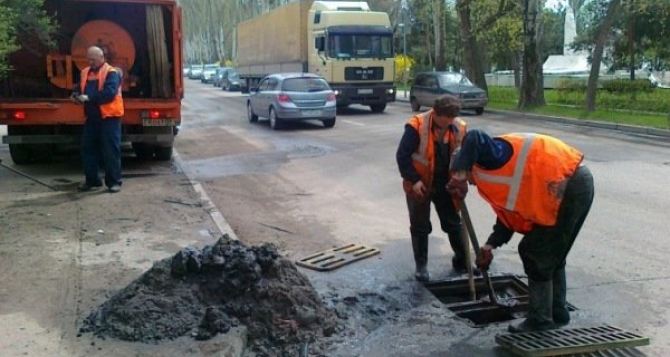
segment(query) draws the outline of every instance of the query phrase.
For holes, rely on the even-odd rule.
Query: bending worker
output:
[[[452,154],[459,148],[466,131],[466,123],[457,116],[460,110],[460,102],[453,96],[446,95],[436,99],[432,110],[412,117],[405,126],[405,130],[399,145],[396,156],[398,167],[403,180],[403,186],[409,211],[411,239],[416,267],[415,278],[420,281],[429,281],[429,275],[427,270],[428,248],[428,236],[432,230],[430,219],[430,204],[433,203],[438,214],[442,230],[447,233],[453,250],[452,267],[459,272],[465,271],[465,252],[461,237],[461,222],[450,195],[445,186],[449,179],[449,165]]]
[[[477,258],[477,264],[480,269],[488,269],[493,257],[492,250],[508,242],[515,231],[524,235],[518,249],[529,283],[529,310],[526,320],[517,325],[509,325],[510,332],[523,332],[550,329],[569,324],[570,318],[566,303],[566,283],[565,270],[566,258],[579,232],[592,204],[594,192],[593,178],[588,168],[582,164],[583,155],[580,151],[553,137],[537,134],[507,134],[492,138],[480,130],[472,130],[465,138],[460,152],[455,156],[452,168],[454,172],[447,189],[457,198],[464,199],[468,188],[468,177],[476,186],[481,196],[491,205],[497,216],[493,231]]]

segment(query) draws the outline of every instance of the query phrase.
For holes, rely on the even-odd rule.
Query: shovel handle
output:
[[[465,200],[460,201],[461,214],[463,219],[466,227],[469,234],[468,235],[472,243],[475,252],[475,256],[479,256],[480,250],[479,244],[475,233],[474,229]],[[496,305],[498,304],[493,287],[493,285],[487,271],[483,270],[481,272],[487,286],[489,298],[492,303]]]

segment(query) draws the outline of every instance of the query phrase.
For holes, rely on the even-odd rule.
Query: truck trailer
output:
[[[246,88],[254,88],[263,77],[269,74],[287,72],[310,72],[324,77],[336,94],[338,108],[354,104],[368,105],[373,112],[382,112],[388,102],[395,101],[393,33],[387,13],[371,11],[366,2],[300,0],[283,6],[239,24],[237,28],[237,46],[236,61],[241,79],[246,80]]]
[[[57,28],[53,46],[44,45],[35,37],[22,38],[23,47],[8,58],[12,69],[8,76],[0,81],[0,125],[7,125],[8,133],[1,141],[9,145],[11,157],[16,164],[25,164],[46,159],[60,147],[78,146],[85,118],[83,108],[69,99],[73,89],[78,86],[80,70],[87,66],[86,54],[87,48],[94,45],[103,49],[107,62],[120,70],[122,77],[122,94],[124,101],[125,113],[122,119],[122,141],[131,144],[139,158],[165,160],[171,159],[174,139],[181,121],[181,100],[183,96],[181,10],[173,0],[45,0],[44,9],[55,21]]]

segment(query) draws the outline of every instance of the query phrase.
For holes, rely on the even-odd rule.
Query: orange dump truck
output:
[[[78,144],[85,119],[82,106],[74,104],[69,98],[73,88],[78,84],[80,70],[87,66],[86,49],[94,45],[101,47],[105,53],[107,62],[121,70],[125,114],[123,118],[122,141],[131,144],[138,157],[144,159],[170,160],[172,153],[172,146],[181,121],[181,98],[183,97],[181,11],[174,0],[45,0],[45,8],[58,25],[52,48],[42,44],[35,38],[21,38],[22,49],[10,56],[11,73],[0,81],[0,125],[7,125],[7,134],[1,141],[9,146],[11,157],[16,164],[23,164],[45,159],[61,148]]]

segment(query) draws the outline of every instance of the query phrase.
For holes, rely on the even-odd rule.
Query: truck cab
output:
[[[352,104],[369,105],[373,112],[383,112],[387,102],[395,101],[393,32],[391,28],[388,14],[381,12],[372,12],[366,2],[314,1],[308,15],[307,30],[308,72],[322,75],[337,93],[337,106],[342,107]]]

